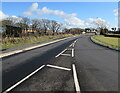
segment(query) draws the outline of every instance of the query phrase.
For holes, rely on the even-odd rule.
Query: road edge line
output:
[[[46,43],[45,43],[38,45],[26,48],[18,50],[12,51],[13,52],[2,53],[0,54],[0,58],[1,58],[13,55],[18,53],[22,53],[22,52],[26,51],[40,47],[51,44],[56,43],[60,41],[65,40],[70,38],[72,37],[69,37],[65,38],[56,40]]]
[[[20,81],[13,85],[9,88],[3,92],[1,93],[6,93],[12,90],[13,89],[26,80],[36,73],[44,67],[46,66],[44,65],[43,65],[31,73],[21,80]]]
[[[73,72],[73,76],[75,85],[76,93],[81,93],[80,86],[78,81],[77,74],[75,66],[75,64],[72,64]]]

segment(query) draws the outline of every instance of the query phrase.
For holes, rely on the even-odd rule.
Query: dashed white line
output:
[[[74,57],[74,49],[72,49],[72,57]]]
[[[75,64],[72,65],[73,69],[73,75],[74,79],[75,87],[77,93],[81,93],[80,86],[78,81],[77,74],[75,66]]]
[[[23,82],[29,78],[36,73],[46,65],[43,65],[36,70],[21,80],[9,88],[2,93],[6,93],[10,91]]]
[[[55,55],[56,59],[58,57],[68,49],[65,49],[56,56]]]
[[[70,71],[71,69],[63,67],[51,65],[48,64],[47,66],[50,67],[60,69]]]

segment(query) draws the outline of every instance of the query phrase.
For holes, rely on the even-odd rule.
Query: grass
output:
[[[91,39],[95,42],[103,45],[117,49],[120,49],[120,44],[118,43],[120,39],[120,38],[112,37],[106,37],[102,35],[95,35],[94,37],[93,35]]]
[[[7,37],[2,39],[2,46],[1,44],[2,47],[0,49],[4,49],[11,48],[15,47],[22,46],[30,44],[34,44],[40,42],[51,40],[59,38],[62,38],[71,36],[73,35],[69,34],[67,35],[61,35],[47,36],[28,36],[16,38],[14,37],[15,38],[11,37],[9,38]]]

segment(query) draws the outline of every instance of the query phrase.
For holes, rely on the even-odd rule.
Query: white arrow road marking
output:
[[[17,86],[29,78],[36,73],[41,69],[46,66],[44,65],[43,65],[36,70],[21,80],[9,88],[2,93],[6,93],[10,91]]]
[[[51,65],[48,64],[47,66],[50,67],[60,69],[70,71],[71,69],[63,67]]]
[[[78,81],[77,74],[75,66],[75,64],[72,65],[73,69],[73,75],[74,79],[75,87],[77,93],[81,93],[80,90],[79,82]]]

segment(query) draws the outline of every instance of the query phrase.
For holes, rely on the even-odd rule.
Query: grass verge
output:
[[[2,41],[2,46],[1,44],[2,47],[0,49],[4,49],[11,48],[15,47],[22,46],[30,44],[33,44],[41,42],[55,39],[68,37],[73,35],[69,34],[66,34],[68,35],[62,35],[48,36],[29,36],[14,38],[16,37],[12,38],[14,37],[8,38],[3,38]]]
[[[93,42],[106,46],[111,47],[115,49],[120,50],[120,46],[119,42],[120,38],[112,37],[106,37],[102,35],[94,35],[96,36],[92,36],[91,38]]]

